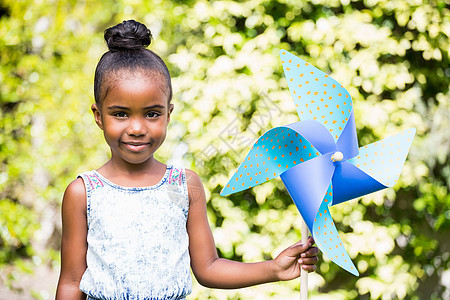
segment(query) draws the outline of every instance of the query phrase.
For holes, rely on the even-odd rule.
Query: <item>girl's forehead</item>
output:
[[[125,106],[137,106],[160,105],[165,106],[168,104],[167,95],[159,80],[150,79],[146,77],[138,77],[129,78],[131,77],[122,78],[111,83],[103,101],[106,106],[114,105]]]
[[[111,78],[112,76],[114,81],[144,81],[156,83],[160,83],[165,81],[165,79],[164,75],[159,72],[152,70],[135,70],[121,69],[111,73]]]
[[[161,98],[165,99],[167,102],[169,92],[165,77],[161,73],[153,71],[141,70],[136,71],[132,70],[119,70],[109,75],[105,83],[106,87],[106,94],[103,101],[107,99],[110,94],[119,92],[134,93],[141,92],[150,88],[153,88],[153,93],[155,97],[159,92]]]

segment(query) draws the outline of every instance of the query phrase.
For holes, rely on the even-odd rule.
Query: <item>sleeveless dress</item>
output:
[[[122,187],[111,182],[96,171],[85,172],[79,175],[84,181],[87,197],[88,248],[86,257],[87,268],[80,281],[80,289],[91,299],[184,299],[192,290],[192,282],[190,270],[190,259],[188,249],[188,236],[186,226],[189,206],[185,170],[168,165],[164,176],[157,185],[146,187]]]

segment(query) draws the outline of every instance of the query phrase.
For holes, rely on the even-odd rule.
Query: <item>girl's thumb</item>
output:
[[[303,245],[301,241],[298,242],[287,249],[287,254],[290,256],[297,256],[302,253],[304,252],[311,247],[311,245],[310,241],[308,241],[304,244]]]

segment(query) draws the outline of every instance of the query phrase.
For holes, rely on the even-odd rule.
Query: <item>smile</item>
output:
[[[125,147],[127,149],[133,152],[140,152],[144,150],[150,146],[151,146],[152,143],[148,142],[149,143],[145,143],[139,142],[140,143],[130,142],[122,142],[122,143]]]

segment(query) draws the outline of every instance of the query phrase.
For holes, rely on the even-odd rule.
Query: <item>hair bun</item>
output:
[[[108,47],[110,51],[115,52],[115,51],[138,50],[144,49],[150,45],[152,37],[151,32],[145,25],[134,20],[127,20],[105,30],[104,37]]]

